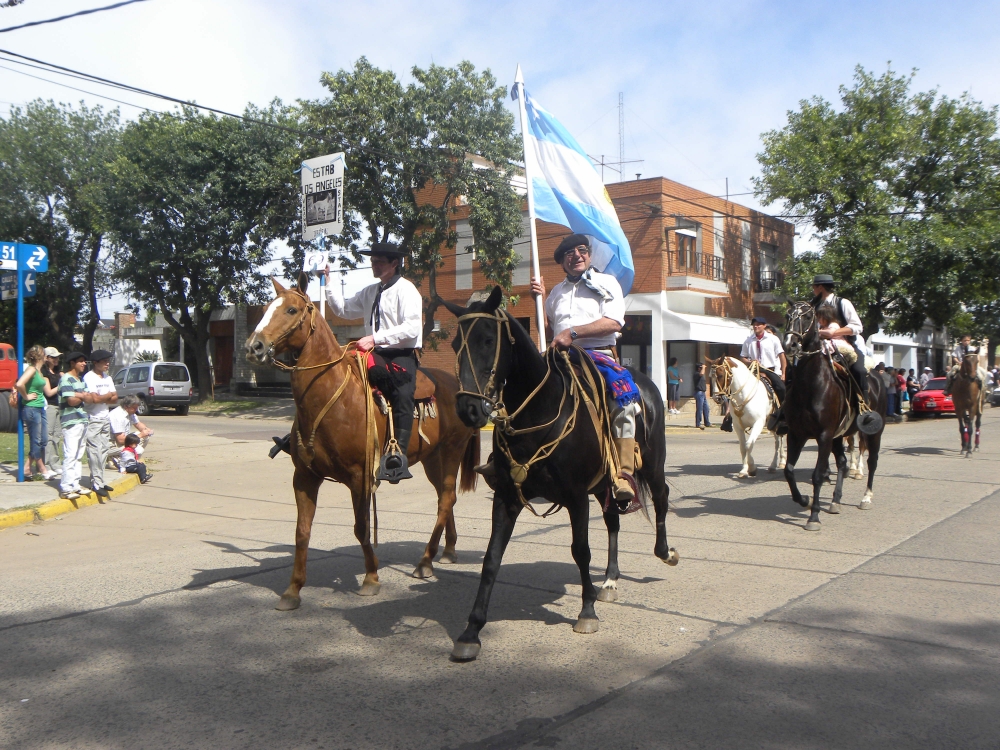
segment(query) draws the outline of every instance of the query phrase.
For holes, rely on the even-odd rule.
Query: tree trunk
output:
[[[425,301],[422,337],[424,346],[430,345],[429,348],[436,349],[436,342],[433,337],[434,335],[434,315],[439,306],[439,300],[436,289],[436,273],[433,268],[427,275],[427,290],[428,294]]]
[[[214,401],[214,386],[208,352],[208,344],[210,339],[209,328],[211,310],[204,312],[196,309],[194,317],[194,351],[197,364],[199,388],[199,402],[209,400]]]
[[[86,290],[89,306],[89,315],[83,327],[82,351],[89,355],[92,351],[94,334],[99,324],[100,320],[97,298],[96,278],[99,255],[102,243],[102,235],[98,234],[92,240],[86,271]]]

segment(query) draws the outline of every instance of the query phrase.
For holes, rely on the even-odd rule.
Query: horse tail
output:
[[[459,487],[461,492],[470,492],[476,490],[478,475],[475,471],[475,467],[480,463],[480,432],[477,428],[473,433],[466,446],[461,465],[460,474],[460,485]]]
[[[650,526],[655,528],[649,509],[649,505],[652,498],[652,491],[648,481],[641,472],[636,472],[634,478],[636,482],[637,496],[643,513]]]

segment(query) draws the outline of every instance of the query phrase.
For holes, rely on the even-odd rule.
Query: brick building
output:
[[[645,371],[665,395],[667,361],[677,356],[682,378],[681,396],[691,396],[694,364],[703,358],[733,351],[750,334],[749,319],[758,314],[777,324],[782,320],[773,308],[779,265],[793,250],[794,227],[789,223],[661,177],[606,185],[632,249],[635,272],[634,286],[627,298],[627,318],[618,347],[623,361]],[[455,252],[447,254],[437,278],[438,293],[446,300],[465,305],[489,288],[475,261],[472,232],[461,206],[456,215],[455,228],[459,238]],[[521,238],[515,243],[522,260],[514,274],[512,296],[519,299],[510,311],[537,336],[533,301],[528,290],[530,270],[527,216]],[[549,289],[564,275],[552,258],[555,248],[570,229],[540,221],[537,227],[541,271]],[[450,346],[441,345],[437,351],[425,350],[422,363],[429,366],[453,369],[454,357]],[[444,332],[453,332],[457,322],[445,308],[438,309],[436,321]]]

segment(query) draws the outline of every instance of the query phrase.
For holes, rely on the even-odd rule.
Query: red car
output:
[[[943,392],[946,382],[946,378],[936,378],[928,381],[925,387],[913,395],[912,402],[911,415],[915,417],[933,414],[955,414],[955,408],[951,395],[945,396]]]

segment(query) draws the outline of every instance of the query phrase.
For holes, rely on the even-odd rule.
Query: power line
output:
[[[4,33],[12,31],[61,21],[77,17],[114,9],[147,0],[126,0],[111,5],[77,12],[49,19],[30,22],[6,28],[0,29],[0,33]]]
[[[100,94],[41,77],[29,73],[4,66],[0,66],[0,69],[29,77],[90,95],[120,104],[133,107],[144,110],[148,112],[154,112],[158,113],[160,111],[120,100]]]

